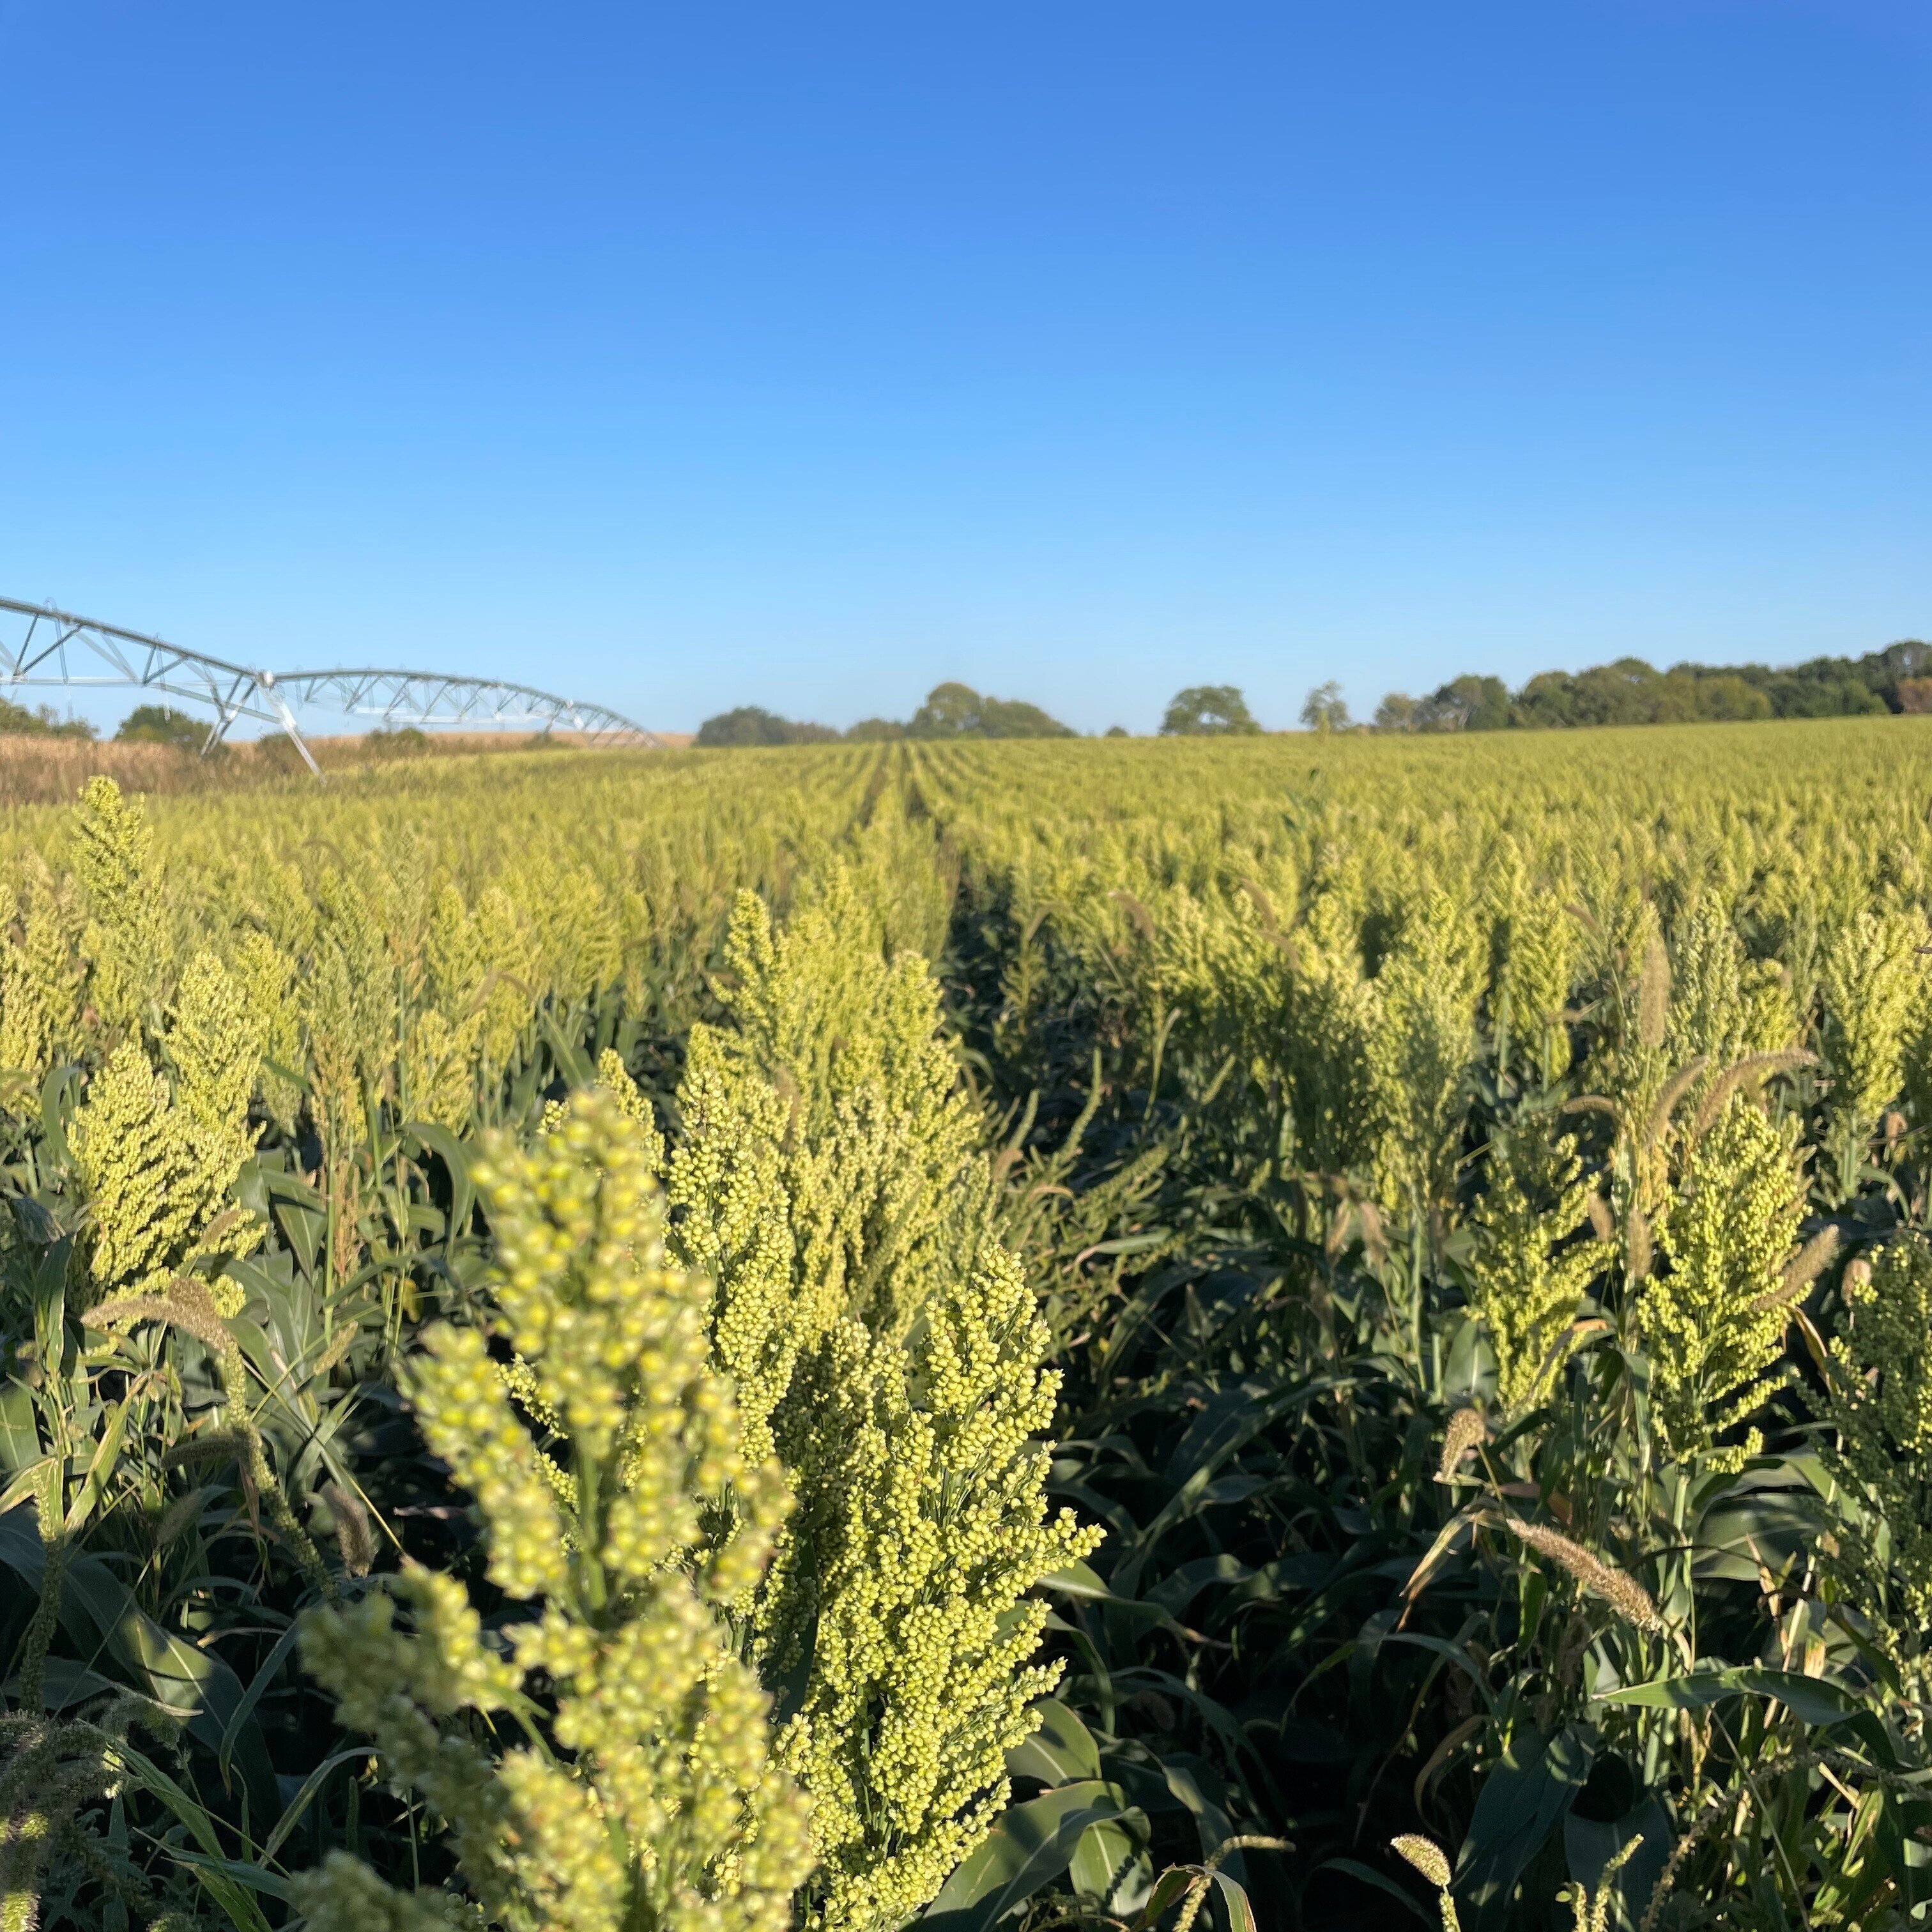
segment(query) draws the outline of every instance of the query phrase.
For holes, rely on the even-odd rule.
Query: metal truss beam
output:
[[[236,664],[154,638],[46,606],[0,598],[0,691],[13,686],[68,688],[132,687],[153,690],[206,707],[214,713],[202,754],[214,748],[238,719],[249,718],[284,730],[316,777],[322,773],[297,724],[291,704],[326,701],[348,715],[379,718],[390,725],[566,728],[590,742],[661,746],[662,739],[606,706],[572,700],[508,681],[408,670],[367,668],[275,673]]]
[[[560,728],[580,733],[593,741],[636,740],[653,746],[662,742],[628,718],[596,704],[568,700],[520,684],[416,670],[360,668],[277,674],[274,688],[305,702],[326,701],[346,713],[410,724]]]

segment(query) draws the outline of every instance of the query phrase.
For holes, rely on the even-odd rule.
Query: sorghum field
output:
[[[1087,1928],[1870,1928],[1921,1923],[1932,1899],[1932,722],[1888,718],[1616,732],[499,755],[142,801],[97,778],[76,803],[0,820],[4,1392],[0,1394],[0,1932],[59,1926],[620,1932]]]

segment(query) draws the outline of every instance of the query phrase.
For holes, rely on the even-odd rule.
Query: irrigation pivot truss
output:
[[[0,598],[0,691],[9,686],[133,687],[160,692],[212,712],[205,755],[241,718],[251,718],[284,731],[313,773],[322,775],[295,719],[293,706],[320,700],[350,715],[404,724],[566,729],[592,742],[662,746],[662,740],[614,710],[504,680],[401,669],[359,668],[280,673],[239,665],[152,637],[46,606]]]
[[[598,704],[562,698],[527,686],[505,681],[426,671],[366,668],[273,674],[273,691],[278,694],[295,694],[301,702],[325,701],[346,714],[421,725],[518,726],[568,729],[595,742],[634,742],[657,747],[662,740],[629,719]]]

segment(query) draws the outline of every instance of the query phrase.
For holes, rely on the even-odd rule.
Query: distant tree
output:
[[[1736,674],[1726,673],[1690,680],[1693,718],[1702,722],[1740,721],[1771,717],[1774,711],[1770,695]],[[1666,674],[1666,682],[1674,684],[1682,674],[1676,670]]]
[[[902,740],[908,735],[907,726],[900,722],[876,717],[863,719],[848,728],[844,736],[848,742],[875,742]]]
[[[694,742],[700,746],[715,748],[783,744],[784,721],[762,706],[742,706],[705,719],[700,726]]]
[[[1755,662],[1726,667],[1682,662],[1662,672],[1641,658],[1628,656],[1574,673],[1554,670],[1533,676],[1510,698],[1498,679],[1471,675],[1457,678],[1420,700],[1390,693],[1376,713],[1379,729],[1419,730],[1549,728],[1866,715],[1905,710],[1923,702],[1932,674],[1932,643],[1905,639],[1856,659],[1822,657],[1778,669]]]
[[[1574,675],[1561,672],[1545,673],[1530,680],[1517,694],[1511,710],[1517,724],[1532,728],[1552,726],[1626,724],[1658,722],[1670,707],[1660,687],[1664,676],[1642,659],[1628,657]]]
[[[1920,680],[1932,675],[1932,644],[1920,640],[1902,640],[1880,651],[1867,655],[1855,664],[1843,664],[1842,661],[1826,660],[1821,662],[1853,673],[1886,702],[1888,709],[1897,711],[1904,708],[1900,700],[1899,687],[1904,680]]]
[[[1662,675],[1646,662],[1634,657],[1624,657],[1580,674],[1574,682],[1578,700],[1580,722],[1602,724],[1632,724],[1658,722],[1660,710],[1657,688]]]
[[[1446,683],[1422,700],[1409,700],[1396,693],[1384,704],[1407,706],[1402,724],[1383,727],[1420,732],[1440,732],[1503,729],[1511,722],[1508,690],[1499,678],[1466,674]]]
[[[1575,714],[1574,681],[1568,672],[1551,671],[1534,675],[1518,691],[1512,705],[1512,716],[1518,725],[1527,728],[1562,728],[1580,722]]]
[[[1125,738],[1130,735],[1124,727],[1117,724],[1109,726],[1102,735],[1108,738]]]
[[[942,739],[958,737],[1024,738],[1071,736],[1072,730],[1030,702],[985,696],[958,682],[946,682],[934,687],[906,727],[906,735],[916,739]]]
[[[1042,708],[1028,701],[988,697],[981,702],[980,735],[996,738],[1035,738],[1072,736],[1078,735],[1072,728],[1050,716]]]
[[[44,704],[32,710],[0,698],[0,734],[43,736],[50,736],[92,741],[96,735],[94,726],[83,719],[62,719],[52,706]]]
[[[1458,701],[1468,705],[1463,728],[1471,731],[1507,729],[1510,722],[1510,699],[1508,688],[1502,679],[1493,676],[1469,676],[1455,680],[1449,688],[1454,691]]]
[[[950,680],[934,686],[908,723],[908,735],[916,738],[935,738],[979,734],[982,700],[980,694],[964,683]]]
[[[428,752],[431,742],[428,734],[418,727],[405,725],[394,728],[380,728],[364,735],[363,748],[367,756],[385,759],[412,757]]]
[[[116,742],[166,744],[199,754],[208,740],[212,728],[211,721],[165,706],[145,704],[135,707],[122,722],[115,734]]]
[[[1254,735],[1262,729],[1250,711],[1240,688],[1231,685],[1188,686],[1178,693],[1168,704],[1160,728],[1162,735]]]
[[[712,748],[771,746],[837,741],[840,734],[831,726],[788,720],[759,706],[742,706],[704,721],[695,738],[698,746]]]
[[[1301,723],[1306,728],[1322,732],[1347,728],[1352,722],[1339,682],[1330,680],[1310,691],[1300,713]]]
[[[1804,718],[1882,714],[1894,706],[1888,704],[1886,687],[1875,685],[1840,661],[1827,659],[1786,671],[1771,672],[1756,666],[1743,667],[1738,674],[1767,696],[1773,716],[1781,718]],[[1890,688],[1897,709],[1910,709],[1902,700],[1907,684],[1922,681],[1901,676]]]

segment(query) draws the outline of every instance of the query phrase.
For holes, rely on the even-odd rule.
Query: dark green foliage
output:
[[[1352,721],[1339,682],[1332,679],[1310,690],[1301,710],[1300,721],[1305,728],[1320,731],[1349,729]]]
[[[935,686],[908,723],[875,717],[861,720],[842,734],[831,726],[788,720],[758,706],[740,706],[704,722],[695,741],[700,747],[762,746],[830,742],[886,742],[903,739],[1028,738],[1070,736],[1076,734],[1032,703],[982,695],[963,683],[949,682]]]
[[[1378,729],[1427,732],[1494,730],[1504,728],[1512,722],[1508,689],[1499,678],[1465,674],[1443,686],[1430,696],[1417,700],[1400,693],[1390,693],[1382,700],[1374,721]]]
[[[1230,685],[1190,686],[1177,693],[1168,705],[1160,728],[1162,735],[1256,735],[1262,728],[1250,712],[1240,688]]]
[[[1872,714],[1902,708],[1892,701],[1902,673],[1886,668],[1890,652],[1876,654],[1855,663],[1826,657],[1778,670],[1752,664],[1724,671],[1694,664],[1678,665],[1673,672],[1708,682],[1732,678],[1763,695],[1768,704],[1768,715],[1780,717],[1816,717]]]
[[[96,736],[94,728],[85,720],[76,719],[62,720],[52,705],[44,704],[31,709],[0,698],[0,735],[47,736],[91,740]]]
[[[1574,674],[1553,670],[1531,677],[1511,698],[1501,679],[1466,674],[1420,700],[1394,692],[1382,700],[1374,723],[1383,730],[1426,732],[1744,721],[1766,718],[1814,718],[1932,710],[1932,645],[1908,640],[1855,660],[1822,657],[1777,670],[1756,663],[1726,668],[1682,662],[1663,672],[1634,656]]]
[[[384,758],[406,758],[420,754],[429,750],[430,740],[425,732],[413,726],[379,728],[364,735],[364,749],[370,757]]]
[[[115,732],[116,742],[166,744],[199,755],[207,741],[212,728],[211,721],[166,706],[145,704],[135,707]]]
[[[984,696],[963,683],[950,681],[935,686],[906,726],[906,736],[914,739],[942,740],[956,738],[1033,738],[1070,736],[1072,730],[1029,702]]]
[[[1733,671],[1700,671],[1683,666],[1662,674],[1634,656],[1574,674],[1554,672],[1540,674],[1525,685],[1512,707],[1514,721],[1525,727],[1676,723],[1759,718],[1772,715],[1770,698]]]
[[[696,736],[697,745],[707,748],[764,746],[835,742],[841,736],[835,728],[819,724],[790,721],[755,705],[740,706],[704,721]]]

